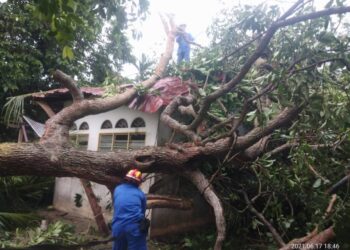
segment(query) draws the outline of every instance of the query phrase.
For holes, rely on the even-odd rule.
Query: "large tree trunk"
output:
[[[194,162],[204,161],[209,157],[219,157],[227,153],[231,145],[231,138],[225,138],[215,142],[206,144],[202,146],[195,146],[192,144],[180,144],[179,149],[174,149],[167,147],[146,147],[142,149],[131,151],[107,152],[81,151],[73,148],[66,144],[61,145],[53,142],[44,140],[39,143],[24,143],[20,144],[10,143],[6,143],[0,144],[0,176],[21,175],[53,176],[62,177],[77,177],[89,180],[106,185],[112,185],[118,182],[118,177],[122,177],[130,167],[133,165],[145,172],[174,172],[194,168]],[[234,152],[239,152],[253,145],[262,138],[271,133],[276,129],[290,122],[302,110],[298,107],[286,109],[277,116],[263,128],[257,127],[245,136],[238,137],[235,145]]]

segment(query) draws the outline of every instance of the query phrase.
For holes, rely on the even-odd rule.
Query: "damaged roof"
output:
[[[188,83],[183,81],[178,77],[166,77],[156,82],[152,88],[144,95],[138,96],[131,101],[129,105],[129,108],[149,113],[153,113],[159,110],[163,106],[165,106],[169,104],[174,97],[181,95],[188,95],[190,90]],[[43,99],[49,102],[58,99],[63,100],[71,98],[68,88],[61,88],[59,89],[53,89],[45,92],[33,93],[32,97],[37,100]],[[89,97],[102,97],[106,90],[102,87],[80,87],[81,90],[86,98]]]
[[[43,99],[60,98],[66,94],[70,96],[69,91],[67,88],[61,88],[57,89],[54,89],[46,91],[34,93],[31,95],[36,99]],[[82,87],[80,88],[84,95],[85,96],[94,96],[98,97],[103,95],[105,91],[104,88],[100,87]]]

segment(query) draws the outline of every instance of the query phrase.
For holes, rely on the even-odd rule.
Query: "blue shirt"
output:
[[[190,48],[190,43],[188,42],[193,42],[194,40],[194,39],[191,34],[187,33],[185,33],[178,35],[176,38],[176,42],[178,43],[178,47],[180,51],[189,50]]]
[[[146,206],[146,199],[145,195],[136,185],[128,183],[124,183],[119,185],[115,188],[113,196],[114,198],[114,213],[112,223],[112,225],[125,225],[133,223],[137,223],[144,218],[145,214]]]

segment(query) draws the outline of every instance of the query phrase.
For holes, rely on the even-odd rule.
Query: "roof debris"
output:
[[[190,88],[188,84],[178,77],[166,77],[156,82],[153,87],[149,89],[148,93],[142,96],[137,97],[129,103],[129,108],[135,109],[144,112],[153,113],[159,110],[160,107],[168,105],[174,97],[181,95],[188,95]],[[66,88],[62,88],[58,89],[53,89],[48,91],[35,93],[32,94],[32,97],[36,99],[56,99],[65,96],[69,96],[69,90]],[[82,87],[80,88],[86,98],[88,96],[97,97],[102,97],[106,90],[102,87]]]

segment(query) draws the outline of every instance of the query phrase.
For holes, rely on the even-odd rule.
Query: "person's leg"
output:
[[[183,50],[179,50],[177,54],[177,64],[180,64],[184,59],[184,54]]]
[[[186,48],[183,53],[183,59],[185,62],[189,62],[190,60],[190,48]]]
[[[113,246],[112,250],[128,250],[127,241],[126,237],[121,237],[119,238],[113,242]]]
[[[116,228],[112,228],[112,236],[116,238],[113,242],[113,246],[112,250],[127,250],[127,240],[126,235],[122,228],[118,227],[114,227]]]
[[[140,232],[139,225],[137,224],[133,224],[135,225],[131,225],[127,228],[126,239],[127,237],[128,250],[147,250],[147,246],[146,235],[145,233]]]

